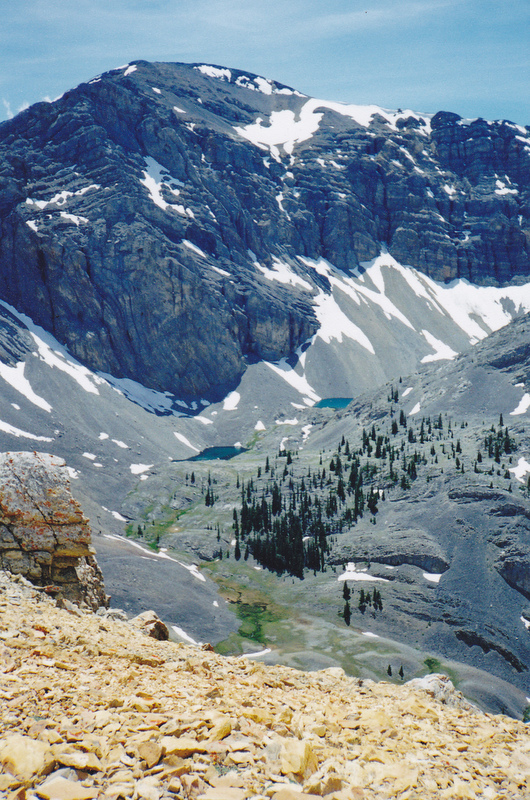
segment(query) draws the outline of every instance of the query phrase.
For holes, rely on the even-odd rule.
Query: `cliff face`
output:
[[[40,103],[0,126],[0,294],[52,332],[89,366],[188,397],[220,397],[236,384],[250,361],[286,357],[318,330],[313,301],[319,290],[330,291],[327,279],[301,259],[323,259],[348,272],[378,255],[384,245],[394,257],[441,281],[461,276],[477,283],[506,282],[529,273],[529,215],[530,139],[528,130],[506,122],[466,121],[444,112],[431,116],[316,101],[282,85],[236,71],[198,65],[137,63],[80,85],[52,104]]]

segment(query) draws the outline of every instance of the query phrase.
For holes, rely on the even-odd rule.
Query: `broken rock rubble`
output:
[[[204,800],[308,800],[319,796],[332,800],[415,800],[472,798],[521,800],[530,796],[530,736],[525,724],[502,716],[484,715],[438,702],[425,688],[357,680],[336,669],[305,673],[281,666],[269,667],[241,658],[227,658],[186,645],[151,639],[126,622],[86,612],[75,616],[29,586],[4,579],[0,601],[0,799],[85,800],[96,797],[105,800],[166,800],[176,797]]]

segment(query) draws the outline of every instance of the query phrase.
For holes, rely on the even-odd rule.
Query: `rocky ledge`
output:
[[[0,573],[0,764],[0,798],[85,800],[89,798],[163,800],[179,797],[207,800],[245,800],[249,798],[295,800],[324,797],[328,800],[460,798],[526,798],[530,790],[530,731],[523,723],[505,717],[476,713],[444,676],[432,676],[400,687],[347,677],[340,668],[304,673],[283,666],[267,667],[245,658],[222,658],[210,650],[150,638],[125,621],[81,611],[69,612],[19,578]]]
[[[91,531],[78,503],[71,495],[68,469],[63,459],[46,453],[28,452],[0,453],[0,568],[24,576],[50,593],[59,594],[67,600],[85,604],[94,610],[108,604],[101,573],[94,557],[95,551],[91,544]]]

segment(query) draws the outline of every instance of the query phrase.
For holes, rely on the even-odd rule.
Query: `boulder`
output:
[[[457,691],[449,677],[443,674],[434,673],[425,676],[408,681],[406,685],[416,690],[420,689],[424,691],[437,701],[452,708],[463,709],[467,711],[473,711],[477,713],[481,713],[481,711],[464,697],[461,692]]]
[[[95,551],[91,544],[91,531],[78,503],[71,495],[68,472],[64,460],[54,455],[35,452],[9,452],[0,454],[0,568],[26,577],[35,585],[46,587],[52,585],[67,599],[78,604],[83,602],[94,610],[108,604],[101,573],[94,556]]]
[[[169,632],[167,627],[165,624],[157,615],[153,610],[148,610],[131,619],[130,623],[141,630],[150,637],[161,641],[169,639]]]

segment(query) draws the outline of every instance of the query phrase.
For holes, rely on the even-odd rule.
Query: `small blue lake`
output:
[[[214,460],[228,460],[246,451],[246,448],[231,446],[219,446],[215,447],[206,448],[195,456],[187,460],[191,461]]]
[[[348,406],[352,402],[353,398],[341,397],[337,397],[335,398],[325,398],[321,400],[315,404],[314,408],[323,408],[342,409]]]

